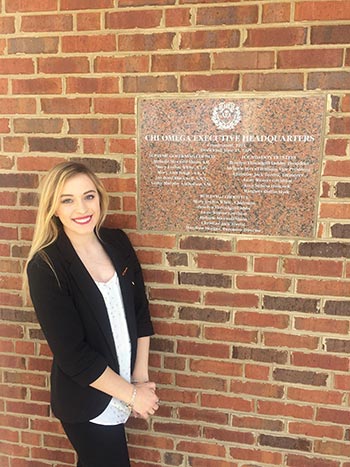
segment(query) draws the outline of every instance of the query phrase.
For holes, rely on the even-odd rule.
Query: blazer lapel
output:
[[[76,284],[85,297],[91,311],[95,315],[96,320],[102,331],[110,347],[113,356],[116,360],[117,358],[116,350],[107,310],[103,297],[100,291],[79,257],[75,251],[69,239],[63,231],[58,238],[58,246],[64,253],[64,257],[69,263],[69,269]]]

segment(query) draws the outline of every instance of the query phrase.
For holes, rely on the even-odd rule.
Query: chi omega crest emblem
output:
[[[218,105],[214,107],[212,114],[212,120],[218,129],[223,130],[233,129],[241,120],[241,112],[239,107],[233,103],[227,103],[223,102]]]

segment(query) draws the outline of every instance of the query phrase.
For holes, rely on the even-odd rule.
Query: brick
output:
[[[97,12],[92,12],[94,13],[78,13],[77,16],[77,30],[80,31],[100,30],[101,28],[101,13]]]
[[[341,117],[339,118],[331,118],[330,121],[330,132],[336,134],[343,134],[348,135],[350,128],[350,117]]]
[[[36,16],[32,15],[30,16],[23,16],[21,20],[21,31],[26,32],[39,32],[68,31],[72,31],[73,27],[73,17],[70,15],[44,15]]]
[[[232,464],[232,462],[227,462],[220,459],[221,460],[215,459],[211,459],[207,458],[205,462],[206,462],[206,467],[235,467],[238,465],[236,464]],[[202,467],[203,465],[203,457],[196,458],[192,456],[189,456],[189,465],[192,467]]]
[[[297,259],[289,258],[284,261],[284,271],[288,274],[293,274],[312,275],[330,277],[342,277],[343,263],[339,261],[325,260],[313,260]]]
[[[229,252],[232,250],[231,241],[212,237],[212,238],[191,236],[187,237],[182,237],[180,240],[180,249],[199,250],[211,250]]]
[[[240,431],[216,428],[206,427],[204,430],[204,436],[209,439],[214,439],[231,443],[249,444],[253,444],[255,438],[253,434],[248,432],[240,432]]]
[[[36,216],[34,211],[24,211],[17,209],[10,209],[12,210],[4,209],[0,209],[0,221],[6,223],[29,224],[34,224]]]
[[[239,30],[213,30],[211,31],[199,30],[192,32],[182,32],[180,36],[180,49],[204,49],[227,48],[239,47],[240,38],[240,34]]]
[[[166,288],[158,289],[152,288],[149,290],[150,300],[161,300],[179,302],[198,303],[200,298],[200,291],[195,291],[184,289],[170,289]]]
[[[111,153],[126,154],[135,154],[136,150],[136,143],[134,139],[122,138],[114,138],[110,140],[110,144],[109,149]]]
[[[320,458],[315,457],[315,458],[304,457],[304,456],[288,454],[287,457],[288,466],[291,467],[301,467],[299,466],[308,467],[338,467],[339,465],[337,461],[332,461],[328,459],[325,460]]]
[[[166,9],[165,12],[165,23],[166,27],[173,27],[190,26],[191,22],[191,10],[188,8],[174,8],[170,9]]]
[[[174,436],[190,436],[191,438],[195,438],[199,436],[199,426],[191,424],[178,423],[172,422],[154,422],[153,428],[156,433],[168,433]]]
[[[244,47],[259,47],[292,46],[303,45],[306,43],[307,29],[302,27],[275,27],[273,28],[269,28],[249,29],[248,31],[247,38],[244,43]]]
[[[160,27],[161,23],[162,15],[162,11],[155,9],[151,10],[142,10],[142,14],[137,10],[123,11],[119,11],[106,13],[106,29],[132,29],[139,28],[143,29]]]
[[[300,405],[275,401],[263,400],[258,401],[258,413],[268,415],[277,415],[277,413],[279,417],[297,418],[306,419],[313,419],[314,415],[314,408],[310,406]]]
[[[15,31],[15,18],[9,16],[7,17],[0,18],[0,33],[3,34],[13,34]]]
[[[188,266],[188,255],[185,253],[177,253],[170,252],[166,253],[166,258],[169,265],[173,267],[178,266]]]
[[[135,247],[148,247],[163,248],[167,248],[171,249],[175,247],[175,237],[170,235],[148,234],[140,234],[136,232],[129,233],[130,240]]]
[[[50,114],[88,114],[90,111],[91,100],[87,97],[81,98],[73,98],[58,97],[54,98],[41,98],[41,106],[43,113]]]
[[[31,157],[25,156],[17,159],[18,170],[25,171],[47,171],[55,165],[64,161],[63,157],[59,158],[60,157]],[[21,205],[28,206],[38,205],[37,198],[34,194],[30,193],[25,196],[21,196]]]
[[[138,34],[130,34],[126,35],[120,34],[118,37],[118,50],[123,52],[126,51],[153,51],[171,49],[175,34],[170,32],[166,33]]]
[[[21,114],[34,114],[36,111],[36,102],[34,98],[20,98],[0,98],[0,114],[14,114],[12,115]]]
[[[305,330],[308,331],[322,333],[329,333],[330,329],[335,334],[348,334],[349,330],[349,324],[347,321],[339,320],[336,321],[332,319],[321,319],[319,316],[317,319],[311,318],[301,318],[295,317],[294,323],[295,329]]]
[[[208,53],[193,53],[189,54],[163,54],[154,56],[152,59],[151,72],[160,72],[199,71],[208,71],[210,68],[210,57]]]
[[[188,452],[192,454],[198,453],[198,454],[206,452],[206,456],[207,455],[215,457],[220,457],[225,458],[225,447],[216,443],[193,442],[189,441],[180,441],[177,446],[177,450],[183,452]]]
[[[346,358],[332,355],[322,354],[318,354],[312,353],[306,354],[302,352],[293,352],[291,360],[294,365],[311,368],[319,368],[332,370],[347,371],[346,368],[348,363]]]
[[[293,246],[291,242],[281,242],[269,240],[237,240],[237,252],[246,253],[252,253],[275,254],[286,255],[292,253],[292,246]]]
[[[209,327],[211,328],[206,327],[204,332],[204,336],[206,339],[218,341],[228,341],[238,343],[257,343],[258,339],[257,335],[257,331],[245,330],[246,329],[227,328]]]
[[[349,219],[349,214],[350,208],[349,204],[338,204],[329,203],[321,205],[320,213],[320,217],[323,218],[344,219],[345,220]]]
[[[213,343],[215,344],[208,343],[183,341],[178,340],[177,346],[177,350],[178,354],[206,357],[210,356],[214,358],[229,358],[230,354],[230,347],[227,343],[223,344]]]
[[[323,257],[336,258],[343,257],[347,258],[350,257],[350,246],[346,243],[338,243],[316,242],[303,242],[299,244],[299,255],[303,256],[318,257]]]
[[[286,278],[261,276],[256,275],[254,276],[237,276],[236,280],[236,284],[238,289],[253,289],[274,291],[287,292],[291,284],[291,280]]]
[[[350,112],[350,94],[349,94],[345,96],[344,95],[341,101],[341,110],[344,112]],[[346,64],[349,65],[350,63],[350,49],[347,50]]]
[[[28,58],[0,58],[0,74],[15,74],[17,75],[22,74],[34,74],[34,64],[32,59]]]
[[[62,131],[63,123],[63,119],[59,119],[53,118],[52,119],[46,118],[39,118],[41,119],[33,118],[19,118],[14,120],[13,126],[16,133],[59,133]]]
[[[214,287],[231,288],[232,284],[232,280],[230,276],[219,274],[199,273],[195,273],[179,272],[179,284],[193,285],[198,286],[210,287]]]
[[[260,257],[254,259],[254,271],[257,272],[276,273],[278,268],[279,260],[278,258],[268,257]]]
[[[103,52],[111,52],[116,51],[116,39],[115,35],[109,34],[103,35],[90,35],[68,36],[62,36],[62,53],[80,53]]]
[[[230,315],[227,311],[212,309],[214,308],[207,308],[189,307],[185,306],[183,307],[179,307],[179,317],[181,320],[213,322],[218,323],[226,323],[230,320]]]
[[[198,8],[197,13],[197,25],[222,25],[245,24],[253,24],[258,22],[258,7],[255,5],[250,5],[246,6],[238,6],[210,7]]]
[[[114,134],[118,132],[118,119],[95,119],[91,118],[79,119],[72,119],[68,119],[69,129],[69,134],[90,134],[94,135],[99,134]]]
[[[284,390],[282,385],[270,384],[265,383],[267,382],[243,382],[239,380],[233,379],[230,384],[230,391],[236,394],[255,395],[259,397],[268,398],[279,399],[283,398],[284,394]]]
[[[324,437],[338,439],[342,439],[343,435],[341,427],[336,426],[316,425],[311,423],[299,422],[294,421],[289,424],[289,430],[290,434],[300,434],[306,436],[311,436],[317,438],[322,438]],[[323,465],[326,467],[329,465],[325,464],[319,463],[321,464],[310,464],[316,467]],[[291,464],[297,466],[297,464]],[[308,464],[304,464],[308,466]],[[321,459],[318,460],[321,461]]]
[[[303,1],[296,4],[295,9],[295,21],[311,21],[324,20],[328,21],[333,20],[348,20],[350,13],[350,6],[348,1],[323,1],[322,3],[315,1]]]
[[[38,179],[37,175],[32,174],[12,173],[4,174],[4,172],[1,176],[1,186],[4,187],[27,188],[36,188],[38,185]]]
[[[7,152],[23,152],[25,143],[25,139],[22,137],[4,137],[3,141],[4,145],[4,151]]]
[[[214,360],[210,360],[201,358],[193,361],[193,358],[190,363],[190,369],[195,373],[212,373],[218,375],[231,376],[229,377],[238,376],[242,376],[242,365],[234,362],[225,362]]]
[[[325,341],[326,349],[328,352],[341,353],[348,353],[350,346],[350,341],[349,341],[342,339],[335,339],[327,338]]]
[[[246,51],[244,52],[222,52],[214,53],[213,56],[214,60],[213,67],[214,70],[237,70],[266,69],[273,69],[275,60],[273,52],[268,51],[264,52],[256,51]]]
[[[228,415],[223,413],[216,412],[212,410],[202,409],[197,409],[190,407],[179,407],[179,417],[184,420],[200,420],[204,422],[215,423],[221,425],[226,425],[228,421]]]
[[[5,11],[8,13],[28,12],[43,11],[53,11],[57,10],[57,0],[6,0],[5,5]]]
[[[13,91],[14,94],[31,94],[35,95],[40,94],[60,94],[62,91],[62,83],[60,78],[35,78],[31,79],[15,79],[12,81]]]
[[[222,91],[220,92],[238,90],[239,86],[239,74],[211,74],[209,75],[197,75],[193,74],[180,77],[180,88],[182,92],[209,91],[215,92],[216,91]]]
[[[105,146],[106,144],[104,139],[100,138],[84,138],[83,142],[84,154],[104,154],[105,150]]]
[[[336,191],[335,193],[336,197],[341,198],[346,198],[350,197],[350,183],[344,182],[338,182],[336,185]]]
[[[7,78],[2,78],[4,79],[0,79],[0,94],[7,94],[8,92],[9,82]],[[1,128],[0,126],[1,132],[5,132],[2,129],[3,124],[4,120],[1,123]]]
[[[76,152],[78,147],[78,140],[73,138],[50,138],[32,137],[28,137],[29,149],[30,152],[50,152],[69,153]]]
[[[329,24],[331,25],[317,26],[311,26],[311,44],[348,44],[349,40],[348,39],[350,32],[350,25],[346,24],[339,24],[335,25]]]
[[[51,57],[49,58],[39,58],[38,63],[38,68],[39,72],[44,73],[50,74],[83,73],[87,73],[89,70],[89,63],[87,58],[83,57]]]
[[[290,333],[288,335],[279,333],[264,332],[264,341],[266,346],[273,347],[286,347],[298,349],[304,349],[317,350],[319,343],[319,338],[315,336],[301,336],[296,334]]]
[[[259,444],[263,446],[268,446],[291,450],[292,449],[296,450],[301,451],[311,452],[312,446],[311,441],[305,439],[286,437],[271,435],[260,434],[258,438]]]
[[[149,56],[145,55],[140,55],[136,56],[128,56],[108,57],[106,56],[96,57],[94,64],[94,70],[98,73],[144,73],[148,72],[150,65],[150,60]]]
[[[59,39],[56,37],[20,37],[16,38],[8,38],[8,54],[16,54],[21,53],[26,54],[44,54],[49,53],[51,54],[58,53]]]
[[[143,93],[168,92],[177,92],[177,81],[176,77],[172,75],[168,76],[164,75],[160,76],[149,76],[135,77],[131,76],[123,78],[123,89],[125,93]]]
[[[201,406],[204,407],[215,408],[216,410],[219,406],[223,410],[227,409],[231,411],[239,410],[241,412],[253,412],[253,407],[254,405],[252,400],[244,399],[241,397],[229,396],[217,394],[213,394],[203,393],[201,402],[202,402]]]
[[[94,108],[97,113],[110,114],[134,114],[135,108],[135,103],[133,98],[117,97],[118,98],[95,97],[94,100]]]
[[[265,327],[269,327],[281,329],[285,329],[289,327],[290,321],[290,317],[286,314],[281,314],[277,315],[258,312],[254,312],[252,311],[248,313],[241,311],[236,311],[234,321],[236,325],[243,326]]]
[[[248,73],[243,76],[242,87],[243,91],[282,91],[303,90],[304,82],[302,73],[280,73],[252,74]]]
[[[241,459],[263,463],[266,463],[274,465],[279,466],[283,465],[284,459],[281,454],[282,453],[276,452],[272,452],[264,450],[250,449],[246,449],[235,447],[230,449],[230,454],[233,459]]]
[[[241,256],[229,256],[209,254],[203,253],[199,253],[196,258],[197,264],[199,268],[212,269],[218,269],[234,271],[247,271],[247,259]]]
[[[291,5],[288,3],[274,3],[272,4],[266,4],[262,6],[263,10],[262,11],[262,23],[269,23],[288,22],[290,21],[291,13]]]
[[[10,122],[8,118],[0,118],[0,133],[10,133]]]
[[[287,363],[288,357],[287,351],[280,351],[272,349],[263,348],[263,349],[256,348],[242,347],[235,346],[232,353],[232,358],[240,360],[250,360],[269,363],[278,363],[282,364]]]
[[[297,286],[297,292],[300,293],[314,294],[319,295],[342,296],[348,296],[350,292],[350,284],[344,281],[328,281],[324,280],[320,281],[314,280],[306,280],[299,279]]]
[[[253,294],[238,293],[220,292],[206,292],[205,295],[205,303],[206,305],[238,307],[242,307],[257,308],[259,299],[257,295]]]
[[[60,6],[61,10],[75,10],[96,9],[113,8],[114,4],[113,0],[99,0],[98,4],[93,0],[61,0],[61,2]]]
[[[146,283],[170,284],[174,283],[174,273],[169,271],[159,270],[151,269],[153,270],[144,269],[144,278]]]
[[[328,155],[345,156],[347,151],[348,144],[348,140],[346,139],[328,139],[326,142],[326,146],[325,151],[326,155]]]
[[[312,90],[316,89],[339,90],[347,90],[350,85],[350,73],[346,71],[342,72],[337,72],[319,72],[309,73],[308,77],[307,88]]]
[[[343,54],[343,49],[328,49],[322,48],[322,50],[316,50],[312,49],[308,50],[295,50],[279,51],[277,57],[277,68],[285,69],[308,68],[334,68],[342,66]]]
[[[67,87],[67,93],[73,94],[76,93],[86,94],[96,93],[100,94],[107,93],[113,94],[119,92],[119,78],[110,77],[98,78],[87,78],[69,77],[66,79]]]
[[[319,407],[317,411],[316,418],[317,421],[326,421],[334,423],[346,425],[347,424],[348,416],[348,410],[340,410],[331,408],[327,408]]]
[[[219,392],[223,392],[226,388],[226,382],[222,378],[210,376],[211,377],[203,376],[185,375],[181,374],[177,374],[175,378],[177,387],[182,387],[186,389],[195,389],[195,388],[203,390],[211,390]]]
[[[324,313],[329,315],[342,316],[350,316],[350,301],[344,300],[334,301],[330,300],[326,300],[325,302],[324,309]]]

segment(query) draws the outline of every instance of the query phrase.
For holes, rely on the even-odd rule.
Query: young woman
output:
[[[131,414],[146,419],[158,409],[158,398],[155,391],[155,384],[148,381],[148,360],[150,336],[153,332],[141,269],[135,253],[124,231],[108,229],[101,227],[106,215],[108,198],[103,186],[94,173],[82,164],[66,161],[50,170],[43,182],[34,237],[27,265],[27,275],[30,294],[39,322],[53,354],[51,378],[51,403],[54,414],[59,418],[68,437],[77,452],[79,467],[130,467],[124,428],[124,424]]]

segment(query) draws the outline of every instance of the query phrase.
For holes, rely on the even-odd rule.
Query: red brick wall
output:
[[[157,334],[152,343],[152,376],[158,383],[162,404],[158,414],[149,422],[130,422],[129,435],[134,467],[169,466],[214,467],[280,466],[297,467],[350,467],[349,353],[350,303],[350,1],[275,1],[157,0],[2,0],[0,15],[0,58],[1,208],[0,212],[1,362],[1,467],[74,466],[74,455],[49,409],[48,378],[51,357],[30,306],[21,290],[22,272],[31,237],[36,209],[36,191],[40,177],[49,167],[66,158],[87,158],[104,180],[112,198],[109,224],[128,230],[143,265]],[[147,95],[189,96],[202,91],[235,96],[241,93],[321,92],[328,96],[317,236],[314,240],[220,235],[156,234],[136,231],[136,97]]]

